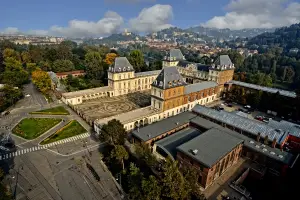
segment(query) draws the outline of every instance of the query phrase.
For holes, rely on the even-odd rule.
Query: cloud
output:
[[[149,8],[145,8],[141,11],[137,17],[129,20],[129,26],[131,31],[140,32],[144,33],[155,32],[166,28],[173,27],[170,23],[173,17],[173,13],[172,6],[168,5],[163,5],[157,4]]]
[[[224,16],[216,16],[201,25],[205,27],[224,28],[229,28],[235,30],[247,28],[272,28],[276,27],[287,26],[300,21],[300,3],[294,2],[290,2],[287,0],[231,0],[225,8],[227,12]]]
[[[103,18],[96,22],[90,21],[77,20],[73,20],[69,21],[68,26],[65,27],[61,26],[53,26],[48,30],[30,30],[25,32],[21,32],[18,28],[10,27],[5,29],[0,33],[9,34],[18,34],[41,35],[61,36],[68,37],[96,37],[108,35],[119,31],[120,27],[123,25],[124,21],[122,17],[118,14],[116,12],[108,11]]]
[[[20,34],[21,32],[18,28],[14,27],[8,27],[6,28],[2,31],[0,33],[5,34]]]

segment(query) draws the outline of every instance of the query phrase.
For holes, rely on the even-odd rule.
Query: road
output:
[[[43,139],[52,134],[57,130],[65,125],[71,120],[75,119],[79,121],[84,128],[90,133],[92,128],[74,112],[69,108],[62,104],[53,103],[48,105],[43,95],[36,91],[32,84],[28,84],[24,89],[24,94],[30,94],[30,97],[26,97],[17,103],[11,110],[10,114],[0,119],[0,133],[9,134],[11,130],[22,118],[29,117],[44,117],[63,118],[63,122],[36,139],[28,141],[13,135],[10,136],[16,145],[16,148],[9,152],[0,149],[0,167],[6,171],[7,175],[5,181],[10,187],[17,200],[60,200],[105,199],[109,200],[122,199],[114,179],[110,173],[104,166],[100,165],[101,161],[99,151],[105,147],[105,143],[101,143],[90,134],[85,134],[85,137],[77,137],[73,139],[68,139],[65,143],[61,143],[47,147],[38,146],[39,142]],[[71,114],[67,116],[35,115],[28,114],[31,112],[56,106],[58,105],[64,106]],[[100,182],[96,181],[90,170],[86,168],[86,163],[90,163],[101,178]]]

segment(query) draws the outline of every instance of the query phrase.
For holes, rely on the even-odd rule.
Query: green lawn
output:
[[[47,144],[60,140],[74,136],[82,134],[87,132],[87,130],[83,127],[81,125],[78,121],[74,120],[72,120],[65,126],[49,137],[44,140],[40,143],[42,145]]]
[[[26,118],[22,120],[13,128],[12,133],[26,139],[34,139],[38,137],[56,125],[60,122],[61,122],[61,119],[51,118]]]
[[[69,115],[69,112],[62,106],[57,106],[59,107],[55,107],[48,109],[37,111],[29,113],[31,114],[38,114],[53,115]]]

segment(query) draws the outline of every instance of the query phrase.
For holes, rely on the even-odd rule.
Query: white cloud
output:
[[[20,32],[20,30],[18,28],[14,27],[8,27],[6,28],[2,31],[0,33],[5,34],[19,34]]]
[[[224,16],[216,16],[201,25],[206,27],[223,28],[229,28],[234,30],[246,28],[271,28],[276,27],[287,26],[300,21],[300,3],[294,2],[290,2],[286,0],[231,0],[225,9],[228,11]]]
[[[48,32],[48,34],[53,35],[59,35],[67,37],[82,37],[95,36],[99,36],[108,35],[118,31],[121,26],[122,26],[123,22],[123,18],[118,14],[116,12],[108,11],[103,18],[96,22],[90,21],[73,20],[69,21],[69,23],[67,27],[56,26],[52,26]]]
[[[10,27],[5,29],[0,33],[9,34],[18,34],[41,35],[61,36],[68,37],[97,37],[102,36],[109,35],[118,31],[124,22],[123,18],[118,14],[116,12],[108,11],[103,18],[96,22],[91,21],[73,20],[69,21],[68,26],[64,27],[60,26],[53,26],[48,30],[31,30],[22,32],[18,28]]]
[[[173,17],[173,13],[172,6],[168,5],[163,5],[157,4],[149,8],[145,8],[141,11],[137,17],[129,20],[129,24],[130,30],[137,32],[141,32],[145,33],[154,32],[167,28],[171,27],[170,21],[171,21]]]

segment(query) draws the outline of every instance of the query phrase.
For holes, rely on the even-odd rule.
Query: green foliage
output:
[[[69,112],[62,106],[59,106],[51,108],[38,111],[32,112],[29,114],[38,114],[53,115],[69,115]]]
[[[142,71],[142,70],[145,66],[144,58],[142,52],[139,50],[134,50],[130,52],[130,56],[129,54],[128,60],[134,68],[136,72],[138,72]]]
[[[161,198],[161,188],[158,181],[154,176],[150,175],[148,179],[143,179],[141,184],[144,197],[147,200],[160,200]]]
[[[78,135],[82,134],[87,132],[87,131],[78,121],[74,120],[72,120],[65,126],[57,131],[52,135],[47,138],[41,142],[42,145],[47,144],[64,139]]]
[[[42,134],[49,130],[51,128],[58,124],[60,121],[61,123],[61,119],[49,118],[26,118],[22,120],[13,128],[12,133],[21,137],[25,139],[34,139],[38,137]]]
[[[149,145],[143,144],[136,144],[135,147],[135,153],[138,158],[143,161],[146,165],[150,167],[154,167],[157,163],[157,159],[156,158],[151,151],[151,148],[150,150]]]
[[[75,70],[74,64],[69,60],[55,60],[52,65],[52,71],[57,72],[66,72]]]
[[[90,51],[85,55],[86,71],[86,76],[91,79],[101,80],[104,74],[104,65],[103,58],[99,52],[91,51]]]
[[[101,82],[103,81],[95,80],[91,80],[86,77],[73,77],[70,75],[65,79],[60,81],[66,86],[67,91],[72,92],[70,91],[75,91],[80,90],[93,88],[97,87],[101,87],[105,85]]]
[[[270,75],[267,75],[263,73],[258,72],[258,73],[253,74],[249,77],[248,82],[251,83],[259,85],[268,87],[272,87],[272,79]]]
[[[100,139],[101,139],[108,142],[109,144],[114,145],[123,145],[125,142],[125,138],[127,137],[127,133],[120,121],[119,121],[115,119],[111,120],[106,124],[103,125],[101,130]]]
[[[4,88],[0,89],[0,94],[2,94],[4,95],[0,95],[0,112],[2,112],[10,106],[14,104],[23,97],[22,91],[11,86],[5,86]]]
[[[121,145],[115,145],[113,150],[111,152],[111,157],[119,161],[122,165],[122,167],[123,171],[125,167],[124,166],[124,160],[127,160],[129,157],[128,153],[125,148]]]

